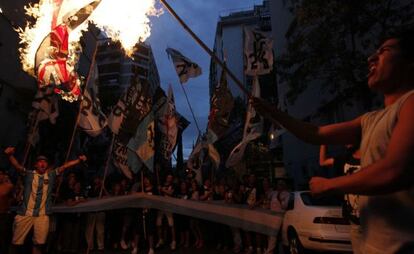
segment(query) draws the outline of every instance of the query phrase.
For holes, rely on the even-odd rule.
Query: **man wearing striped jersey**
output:
[[[40,247],[45,244],[49,229],[49,217],[51,205],[52,194],[52,190],[57,176],[64,172],[65,170],[78,164],[81,162],[86,161],[86,156],[82,155],[76,160],[70,161],[55,169],[51,169],[47,157],[43,156],[38,156],[34,165],[34,170],[26,170],[14,157],[15,147],[8,147],[5,151],[5,153],[8,157],[10,162],[20,175],[21,173],[24,177],[24,193],[23,202],[16,215],[13,226],[13,237],[12,244],[18,246],[23,245],[26,237],[33,226],[34,231],[33,234],[33,254],[43,253],[42,252]]]

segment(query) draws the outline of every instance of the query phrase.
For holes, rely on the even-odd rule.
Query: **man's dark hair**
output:
[[[414,25],[410,25],[410,26],[399,27],[397,28],[391,29],[381,41],[382,42],[384,42],[389,39],[397,39],[399,40],[399,44],[403,54],[404,58],[408,59],[410,61],[414,61]]]

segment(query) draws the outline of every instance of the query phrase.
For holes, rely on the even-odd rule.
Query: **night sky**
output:
[[[167,92],[168,84],[171,83],[173,87],[176,101],[177,110],[192,123],[185,131],[183,137],[185,159],[191,152],[193,143],[197,137],[197,130],[190,111],[179,83],[178,77],[172,63],[165,52],[166,47],[175,48],[201,66],[204,74],[194,79],[190,79],[185,85],[188,94],[198,122],[203,133],[206,129],[209,107],[209,94],[208,81],[210,58],[207,54],[190,36],[169,13],[165,10],[163,15],[157,18],[151,18],[152,24],[151,37],[147,40],[151,45],[153,49],[161,80],[161,85]],[[226,15],[230,12],[248,9],[252,9],[255,4],[261,4],[262,0],[169,0],[168,2],[197,35],[212,49],[213,47],[217,22],[220,16]]]

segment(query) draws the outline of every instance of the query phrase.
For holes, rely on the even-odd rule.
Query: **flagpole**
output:
[[[146,228],[146,223],[145,219],[146,220],[145,216],[144,209],[142,209],[143,223],[144,238],[145,240],[147,239]],[[141,189],[143,194],[145,193],[144,190],[144,177],[143,168],[145,168],[145,167],[144,165],[142,169],[141,167]]]
[[[96,56],[97,51],[98,47],[98,43],[96,43],[94,51],[92,57],[92,61],[89,68],[88,77],[85,83],[85,86],[82,92],[82,94],[80,100],[79,107],[77,115],[77,117],[73,130],[71,139],[66,156],[65,161],[66,162],[68,161],[73,144],[75,136],[80,119],[84,94],[87,88],[87,84],[88,84],[91,77],[92,69],[95,68]]]
[[[103,195],[103,191],[105,187],[105,182],[109,166],[110,158],[110,153],[111,153],[115,138],[115,136],[112,132],[112,137],[108,155],[105,164],[104,176],[102,181],[100,190],[99,194],[98,199],[101,199]],[[93,217],[92,224],[93,229],[94,229],[95,227],[96,221],[96,217],[99,212],[96,212]],[[91,230],[91,235],[87,236],[91,239],[93,239],[93,235],[94,231],[95,230]],[[91,246],[87,246],[87,249],[86,254],[89,254]]]
[[[193,117],[194,121],[196,125],[196,127],[199,133],[199,135],[201,135],[201,131],[196,118],[193,110],[191,105],[186,91],[182,83],[180,83],[180,85],[182,89],[186,99],[188,105]]]
[[[221,66],[233,80],[242,92],[250,99],[251,95],[248,90],[244,87],[243,83],[230,71],[227,67],[214,53],[188,26],[165,0],[160,0],[161,2],[167,9],[176,19],[182,26],[191,36],[209,55],[213,58],[215,62]]]
[[[84,92],[86,91],[87,87],[86,87],[91,77],[92,70],[95,66],[96,56],[98,48],[98,43],[96,43],[94,51],[91,59],[92,59],[89,69],[88,75],[87,79],[85,83],[85,86],[80,97],[80,100],[79,107],[75,124],[72,133],[68,149],[65,158],[65,164],[69,159],[69,157],[71,152],[78,126],[81,114]],[[56,192],[56,196],[55,201],[56,201],[58,193],[59,193],[61,187],[62,181],[60,181],[57,187]]]
[[[106,179],[108,170],[109,168],[109,164],[111,157],[110,155],[112,151],[115,139],[115,134],[111,132],[112,134],[111,143],[110,143],[108,155],[105,164],[104,175],[103,177],[102,184],[99,195],[99,199],[102,198],[103,192],[103,191],[105,184]]]

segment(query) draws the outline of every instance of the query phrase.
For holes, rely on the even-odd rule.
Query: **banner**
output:
[[[284,213],[271,211],[267,209],[260,208],[250,209],[246,205],[232,204],[228,204],[223,201],[202,201],[187,200],[168,197],[144,194],[145,193],[134,193],[129,195],[105,198],[101,199],[92,199],[74,206],[60,205],[51,207],[53,213],[82,213],[103,211],[107,211],[116,209],[133,208],[150,208],[188,216],[195,218],[216,222],[247,231],[257,232],[266,235],[277,236],[283,220]]]
[[[239,163],[242,159],[246,148],[249,142],[256,139],[262,135],[263,129],[263,120],[261,116],[257,114],[254,108],[249,104],[247,113],[245,126],[242,141],[233,149],[228,158],[226,162],[226,167],[229,168],[233,167]],[[252,96],[256,97],[260,97],[260,86],[257,75],[253,80]]]
[[[180,52],[177,50],[171,48],[167,48],[166,51],[168,55],[172,60],[174,65],[181,84],[183,84],[187,82],[189,78],[194,78],[201,75],[202,74],[202,70],[199,66],[199,65],[195,63],[186,57]]]
[[[273,43],[272,39],[268,38],[266,34],[262,32],[249,28],[245,28],[244,32],[245,34],[245,44],[244,48],[245,66],[245,74],[248,75],[254,76],[267,74],[271,72],[273,68]]]

